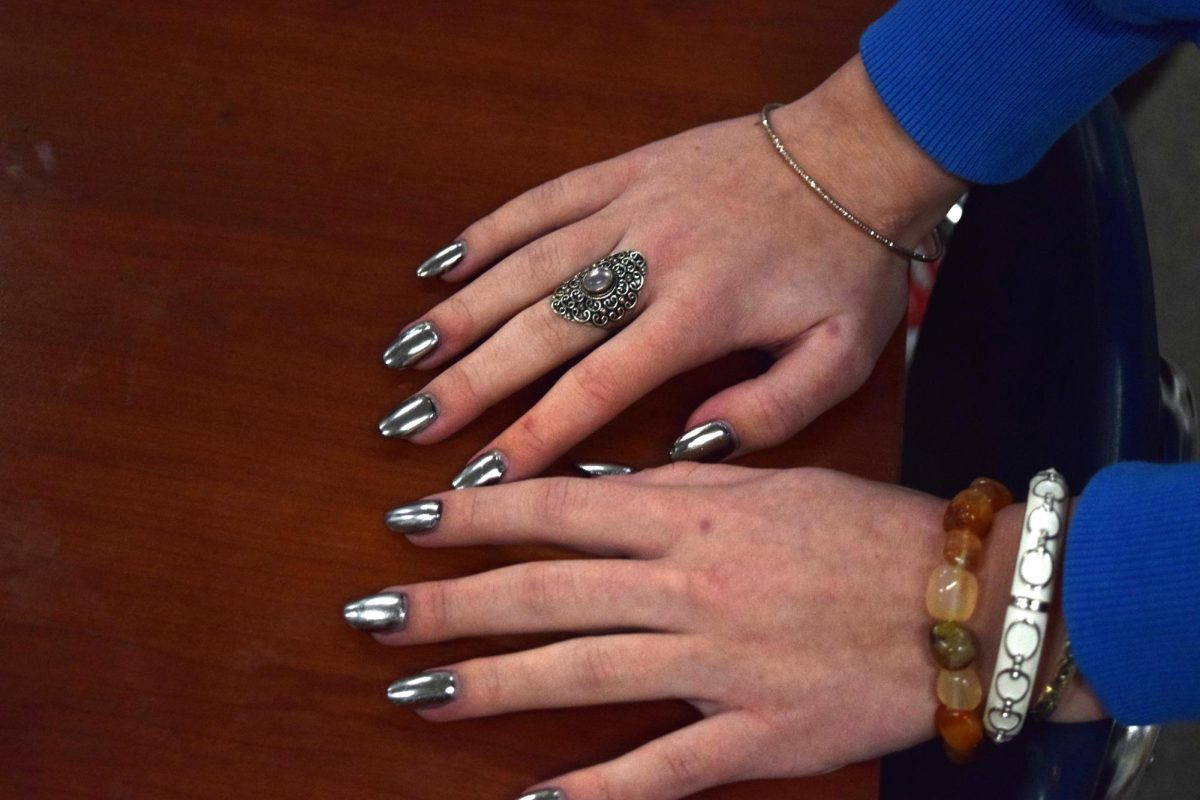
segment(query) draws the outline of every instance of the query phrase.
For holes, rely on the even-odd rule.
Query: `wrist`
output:
[[[924,153],[898,124],[878,96],[857,55],[808,95],[771,113],[773,125],[799,161],[826,190],[867,223],[906,246],[915,246],[941,219],[949,207],[965,192],[968,184],[943,169]]]

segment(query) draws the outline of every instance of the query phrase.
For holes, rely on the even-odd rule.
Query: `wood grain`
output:
[[[471,573],[530,555],[519,549],[417,550],[383,529],[384,509],[443,487],[466,458],[546,389],[547,381],[494,408],[453,439],[429,449],[379,438],[374,423],[423,379],[382,368],[380,352],[397,330],[451,290],[411,275],[418,261],[474,219],[532,184],[668,134],[805,93],[853,52],[858,34],[883,2],[224,2],[0,2],[0,649],[0,797],[505,798],[538,780],[611,757],[695,718],[683,703],[533,713],[435,726],[387,704],[382,691],[391,679],[436,664],[529,644],[529,636],[385,649],[341,623],[341,603],[383,585]],[[894,479],[899,444],[900,342],[895,340],[868,386],[787,446],[745,460],[758,465],[824,464],[875,478]],[[718,388],[763,366],[761,359],[743,355],[671,382],[575,453],[648,465],[658,464],[692,408]],[[710,792],[708,797],[874,797],[878,770],[869,763],[811,780],[745,784]]]

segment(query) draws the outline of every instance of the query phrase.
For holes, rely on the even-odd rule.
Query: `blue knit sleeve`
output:
[[[859,49],[868,74],[887,107],[916,143],[945,169],[975,183],[997,183],[1012,180],[1026,173],[1060,135],[1121,81],[1175,43],[1200,37],[1200,0],[902,0],[863,33]]]
[[[1129,462],[1104,469],[1093,478],[1077,503],[1066,538],[1063,608],[1068,632],[1080,670],[1109,714],[1125,724],[1152,724],[1200,717],[1200,463],[1165,465]]]

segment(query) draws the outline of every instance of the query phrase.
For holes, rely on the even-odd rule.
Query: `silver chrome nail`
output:
[[[436,252],[422,263],[415,272],[419,278],[429,278],[441,275],[448,271],[460,263],[466,252],[466,245],[464,241],[458,240]]]
[[[575,466],[590,477],[597,477],[623,475],[628,475],[637,472],[635,468],[625,465],[607,462],[579,462]]]
[[[520,796],[517,800],[564,800],[564,796],[561,790],[552,787],[529,792]]]
[[[343,611],[344,620],[353,628],[366,631],[402,630],[406,626],[408,607],[408,599],[405,594],[396,592],[385,592],[355,600],[345,605]]]
[[[431,501],[420,501],[399,506],[386,513],[385,522],[388,528],[394,532],[408,534],[418,534],[430,532],[437,526],[440,520],[442,511],[442,503],[439,499]]]
[[[734,452],[738,446],[738,440],[732,428],[726,421],[714,420],[697,426],[686,432],[675,441],[670,452],[671,462],[680,461],[716,462],[722,460]]]
[[[406,437],[417,434],[435,421],[439,412],[436,402],[430,394],[420,393],[410,397],[379,423],[379,432],[386,437]]]
[[[383,357],[384,362],[387,366],[397,369],[403,369],[418,361],[434,349],[438,343],[439,339],[438,335],[432,324],[426,321],[421,321],[410,326],[400,333],[396,339],[386,350]]]
[[[454,698],[457,690],[455,675],[448,671],[430,671],[397,680],[388,686],[387,695],[390,701],[398,705],[432,705],[448,702]]]
[[[470,463],[452,480],[451,485],[454,489],[474,488],[493,485],[501,480],[508,468],[505,456],[498,450],[493,450],[479,457]]]

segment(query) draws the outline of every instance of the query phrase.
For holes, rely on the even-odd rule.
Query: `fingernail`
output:
[[[448,671],[430,671],[395,681],[387,688],[387,694],[390,701],[398,705],[409,705],[426,706],[448,702],[454,698],[457,689],[455,675]]]
[[[455,241],[433,254],[419,266],[416,273],[419,278],[429,278],[441,275],[448,271],[460,263],[466,252],[465,241]]]
[[[366,631],[403,630],[407,621],[408,599],[404,593],[385,592],[359,599],[346,604],[343,610],[344,619],[353,628]]]
[[[520,796],[517,800],[564,800],[564,796],[560,789],[554,788],[546,788],[529,792]]]
[[[394,532],[406,534],[419,534],[428,532],[434,529],[439,523],[442,511],[442,502],[439,500],[415,502],[397,507],[389,511],[385,518],[386,526]]]
[[[387,366],[397,369],[402,369],[414,364],[434,349],[438,343],[439,339],[438,335],[432,324],[426,321],[422,321],[414,324],[401,332],[397,338],[386,350],[383,359]]]
[[[479,457],[467,465],[451,482],[452,488],[456,489],[473,488],[493,485],[499,482],[504,475],[508,467],[505,457],[499,450],[493,450]]]
[[[616,463],[600,462],[582,462],[574,465],[579,469],[590,477],[597,477],[621,475],[627,475],[635,473],[637,470],[632,467]]]
[[[435,421],[439,412],[435,401],[431,395],[422,393],[411,396],[379,423],[379,432],[386,437],[408,437],[422,431]]]
[[[670,452],[671,462],[680,461],[718,462],[731,454],[738,448],[737,438],[731,426],[725,421],[717,420],[704,423],[691,429],[678,438],[673,445]]]

